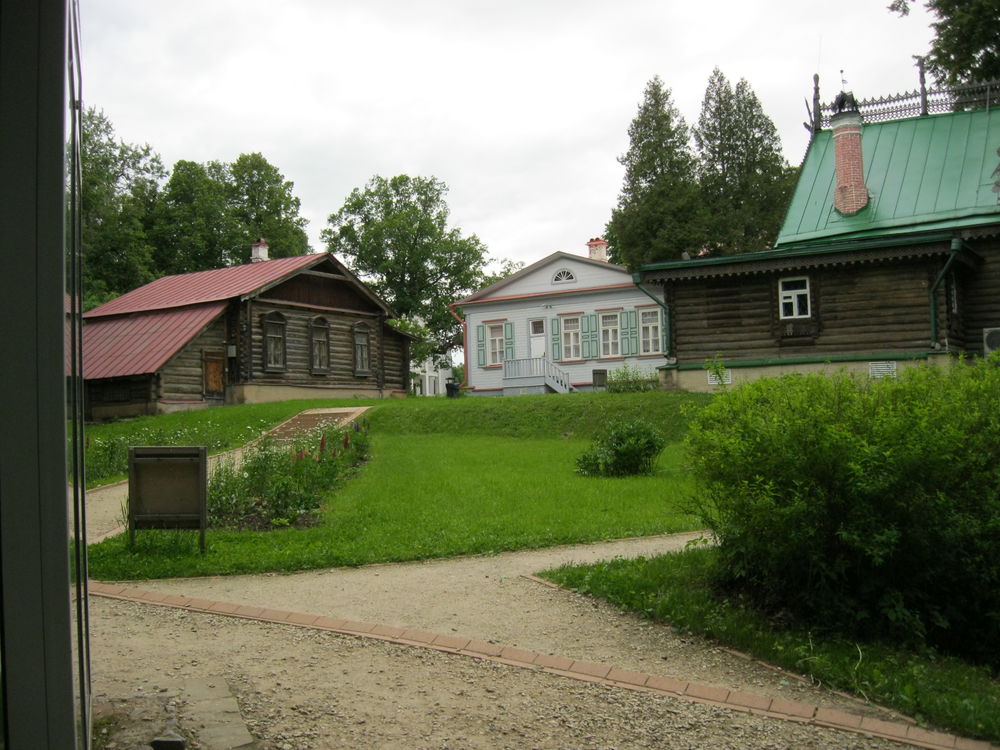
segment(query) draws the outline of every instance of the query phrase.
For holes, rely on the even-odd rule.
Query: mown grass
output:
[[[588,439],[611,417],[631,418],[640,415],[656,423],[670,442],[680,440],[686,428],[686,419],[681,412],[686,404],[695,408],[708,402],[706,395],[656,392],[639,394],[588,393],[510,398],[317,399],[230,406],[90,425],[86,427],[88,487],[125,479],[127,470],[127,449],[129,445],[205,445],[211,454],[238,447],[303,410],[314,408],[376,406],[368,415],[377,432],[399,434],[473,434],[518,437],[572,437]]]
[[[767,662],[803,674],[827,686],[849,691],[935,726],[966,736],[995,742],[1000,740],[1000,682],[985,669],[929,651],[908,651],[889,644],[848,641],[828,633],[785,627],[736,602],[720,598],[712,594],[712,549],[692,549],[683,553],[648,559],[617,560],[588,565],[559,567],[539,575],[578,592],[605,599],[622,609],[684,631],[702,634]]]
[[[124,534],[89,547],[90,574],[97,579],[113,580],[284,571],[497,552],[579,542],[689,530],[696,522],[679,509],[690,490],[682,465],[679,443],[663,453],[653,476],[618,479],[593,479],[575,474],[575,457],[588,447],[586,440],[509,438],[484,435],[380,434],[372,427],[372,460],[327,500],[320,525],[306,529],[285,529],[263,532],[208,530],[208,553],[199,554],[196,534],[189,532],[139,531],[135,548],[129,550]]]

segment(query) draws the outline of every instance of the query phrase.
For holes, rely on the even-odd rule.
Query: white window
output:
[[[353,326],[354,350],[354,374],[358,376],[368,375],[370,372],[370,327],[365,323],[358,323]]]
[[[647,310],[641,312],[640,322],[641,326],[640,337],[641,335],[641,354],[648,354],[659,353],[661,349],[660,316],[660,310]]]
[[[568,269],[559,269],[554,275],[552,279],[552,284],[558,284],[575,282],[576,278],[572,271]]]
[[[580,319],[576,317],[562,319],[562,358],[566,360],[573,359],[579,359],[581,356]]]
[[[601,351],[601,356],[607,357],[612,356],[618,356],[620,352],[620,335],[619,316],[616,312],[612,314],[601,314],[600,319]]]
[[[779,279],[779,310],[781,319],[810,318],[810,294],[808,276]]]
[[[545,331],[544,323],[544,319],[536,319],[530,321],[529,324],[530,335],[544,335]]]
[[[504,325],[502,324],[493,324],[488,326],[488,347],[489,357],[488,364],[493,365],[502,364],[504,357]]]

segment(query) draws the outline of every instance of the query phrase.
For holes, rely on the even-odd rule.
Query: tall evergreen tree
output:
[[[695,163],[689,145],[689,128],[671,100],[671,93],[657,75],[647,83],[641,103],[628,131],[630,142],[628,151],[617,160],[625,167],[625,175],[618,201],[606,229],[610,258],[631,268],[653,261],[678,259],[684,251],[696,251],[701,247],[703,217],[695,176]]]
[[[719,68],[715,68],[709,79],[697,127],[693,131],[698,154],[697,174],[703,203],[706,210],[706,246],[713,252],[728,254],[770,249],[783,219],[791,187],[790,171],[782,154],[780,140],[774,123],[764,112],[759,100],[745,79],[741,79],[734,89]]]

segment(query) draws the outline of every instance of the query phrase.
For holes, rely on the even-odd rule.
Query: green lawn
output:
[[[413,399],[381,402],[371,412],[372,459],[354,477],[331,491],[318,527],[258,532],[208,530],[208,554],[200,555],[194,533],[139,531],[135,548],[129,550],[123,535],[90,547],[89,559],[91,576],[107,580],[282,571],[472,554],[689,530],[697,523],[680,509],[690,490],[682,465],[680,446],[674,442],[660,458],[655,476],[619,479],[586,478],[575,474],[575,458],[587,448],[589,434],[617,413],[632,418],[638,413],[657,415],[665,433],[676,439],[684,432],[680,404],[700,405],[705,399],[684,394],[649,393],[614,396],[599,394],[511,399]]]

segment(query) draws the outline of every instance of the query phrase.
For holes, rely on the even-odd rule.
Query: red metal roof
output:
[[[84,379],[109,378],[155,372],[189,341],[226,309],[226,301],[217,301],[204,304],[142,312],[112,317],[100,317],[86,321],[83,329]],[[195,274],[187,274],[175,278],[187,278]]]
[[[327,252],[320,254],[295,256],[218,269],[166,276],[129,292],[85,313],[84,317],[89,319],[112,315],[182,307],[191,305],[230,299],[250,293],[310,265],[316,265],[331,257]]]

